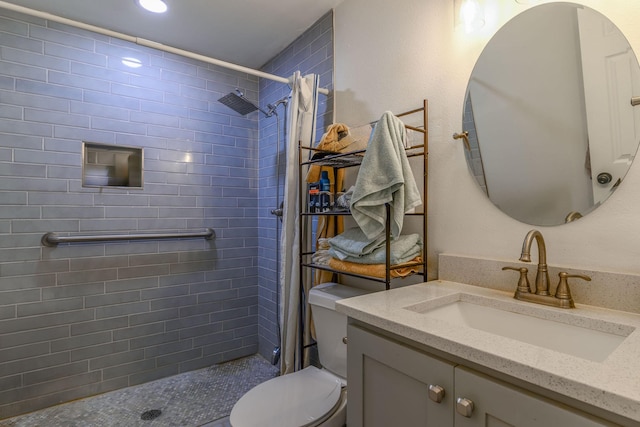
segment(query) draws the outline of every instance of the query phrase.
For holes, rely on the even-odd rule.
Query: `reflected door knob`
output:
[[[459,397],[456,401],[456,412],[464,417],[469,418],[472,416],[474,408],[474,404],[472,400],[465,398]]]
[[[597,175],[597,182],[600,184],[607,184],[611,182],[613,177],[612,176],[610,173],[604,172]]]
[[[428,389],[428,393],[429,399],[435,402],[436,403],[441,403],[445,395],[445,391],[444,388],[438,385],[429,385]]]

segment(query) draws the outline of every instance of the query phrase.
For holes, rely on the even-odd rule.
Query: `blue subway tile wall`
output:
[[[268,118],[260,115],[259,183],[258,212],[259,253],[258,261],[259,315],[259,353],[269,360],[275,347],[279,345],[278,334],[278,312],[277,301],[282,298],[278,293],[278,269],[276,255],[278,249],[280,234],[280,220],[270,213],[283,200],[286,153],[285,146],[286,130],[285,109],[281,106],[277,109],[280,119],[280,141],[278,141],[278,123],[275,117]],[[333,115],[333,12],[329,11],[302,35],[263,67],[263,71],[282,76],[292,76],[297,69],[304,75],[311,73],[319,75],[319,86],[330,90],[329,95],[319,95],[315,143],[319,140],[327,126],[332,123]],[[260,104],[267,111],[267,106],[288,95],[290,90],[286,85],[262,79],[259,86]]]
[[[262,274],[259,219],[263,214],[258,143],[259,116],[240,117],[216,101],[238,86],[257,102],[260,84],[256,77],[40,19],[0,10],[0,419],[63,402],[168,376],[258,352],[260,314],[258,276]],[[144,189],[82,187],[82,141],[144,147]],[[215,229],[216,239],[67,244],[44,248],[40,240],[44,233],[85,234],[204,231],[207,226]],[[123,56],[140,58],[142,68],[127,68],[120,62]]]

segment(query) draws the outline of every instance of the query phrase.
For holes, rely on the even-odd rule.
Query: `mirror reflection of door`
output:
[[[640,135],[635,123],[640,123],[640,108],[634,108],[630,101],[631,97],[640,92],[639,87],[634,87],[634,83],[640,80],[640,74],[635,56],[628,42],[622,34],[611,22],[592,10],[586,9],[577,9],[581,49],[582,66],[585,91],[585,105],[588,127],[590,158],[594,203],[598,204],[604,201],[623,178],[634,158]]]
[[[590,175],[585,168],[588,144],[583,102],[584,92],[580,71],[579,42],[576,26],[575,9],[565,7],[548,14],[545,8],[535,7],[515,18],[502,28],[485,48],[474,69],[468,87],[468,94],[473,102],[473,110],[488,192],[493,203],[510,216],[528,224],[541,225],[554,225],[563,223],[567,214],[572,211],[587,213],[593,204]]]
[[[494,205],[512,218],[528,224],[544,226],[558,225],[588,214],[607,199],[628,171],[640,141],[640,106],[633,108],[630,102],[634,95],[640,99],[640,68],[631,47],[621,32],[602,14],[583,5],[565,2],[554,2],[533,7],[516,16],[501,28],[489,42],[478,59],[469,80],[463,118],[463,130],[468,131],[474,149],[467,156],[469,169]],[[473,167],[481,162],[482,168]]]

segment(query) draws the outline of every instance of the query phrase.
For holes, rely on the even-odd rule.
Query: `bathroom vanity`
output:
[[[579,305],[576,309],[567,310],[514,300],[511,293],[453,282],[435,281],[340,301],[336,308],[349,316],[348,341],[349,426],[495,426],[640,426],[640,363],[640,315]]]

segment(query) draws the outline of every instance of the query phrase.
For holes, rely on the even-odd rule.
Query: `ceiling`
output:
[[[10,3],[133,36],[149,40],[232,63],[258,69],[280,52],[327,12],[343,0],[165,0],[170,10],[164,14],[154,14],[141,9],[134,0],[10,0],[2,3]]]

